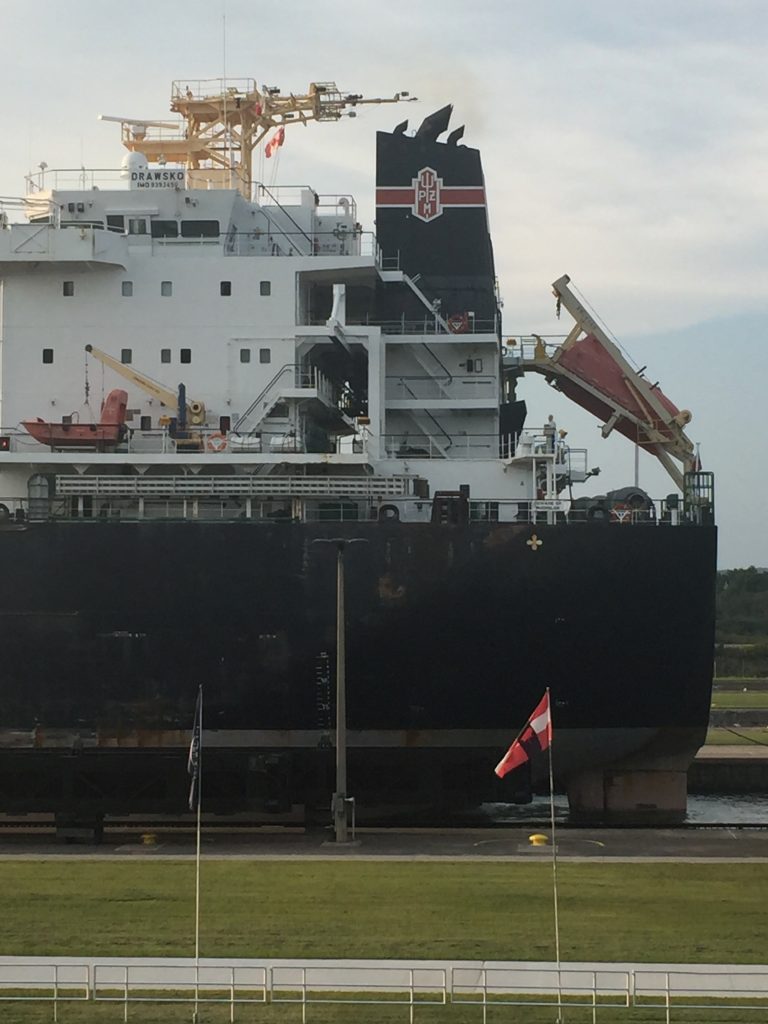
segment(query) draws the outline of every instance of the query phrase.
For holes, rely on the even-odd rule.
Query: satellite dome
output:
[[[146,171],[148,168],[148,163],[146,157],[142,153],[135,151],[130,151],[124,155],[121,165],[121,178],[126,179],[130,179],[131,173],[139,171]]]

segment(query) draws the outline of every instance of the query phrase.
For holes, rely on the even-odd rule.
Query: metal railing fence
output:
[[[216,520],[261,523],[279,520],[288,522],[345,521],[368,522],[397,519],[407,523],[430,523],[433,499],[417,496],[401,482],[409,477],[375,478],[330,478],[314,487],[315,478],[307,478],[307,486],[292,489],[293,478],[247,477],[237,478],[219,477],[57,477],[62,493],[44,497],[4,495],[0,500],[0,527],[5,528],[46,521],[125,522],[163,519],[170,521]],[[654,502],[653,509],[573,508],[567,499],[489,499],[469,500],[468,518],[471,523],[495,523],[520,526],[545,524],[571,528],[608,527],[693,527],[701,524],[699,520],[676,510],[667,509],[664,500]]]
[[[109,1002],[123,1004],[123,1021],[129,1021],[129,1008],[131,1004],[168,1003],[218,1004],[228,1006],[230,1023],[235,1021],[235,1008],[240,1005],[266,1004],[268,1000],[268,970],[261,966],[225,965],[166,965],[160,969],[143,964],[97,965],[93,969],[91,996],[94,1002]]]
[[[237,1019],[270,1020],[269,1006],[283,1004],[300,1005],[302,1024],[306,1024],[328,1004],[388,1008],[413,1024],[421,1008],[434,1020],[430,1007],[441,1006],[440,1020],[487,1024],[491,1010],[505,1007],[542,1008],[561,1007],[574,1022],[663,1022],[667,1024],[695,1020],[701,1024],[726,1019],[739,1022],[765,1019],[768,1014],[768,966],[694,965],[673,967],[614,965],[497,964],[493,966],[417,961],[388,965],[381,961],[286,963],[233,961],[171,963],[145,960],[110,963],[73,963],[70,957],[67,962],[14,960],[0,964],[0,1003],[48,1003],[54,1023],[66,1004],[80,1004],[77,1021],[101,1020],[96,1003],[120,1005],[123,1021],[146,1019],[148,1003],[227,1008],[231,1024]]]
[[[23,961],[8,965],[0,965],[0,1003],[51,1003],[53,1022],[59,1021],[59,1007],[73,1002],[84,1003],[91,998],[91,972],[89,966],[58,963],[43,964]]]
[[[418,1005],[448,1005],[447,969],[443,968],[413,967],[305,967],[280,966],[270,968],[270,993],[272,1002],[300,1003],[302,1024],[306,1024],[309,1005],[314,1004],[343,1004],[401,1006],[408,1006],[410,1024],[414,1023],[414,1012]]]

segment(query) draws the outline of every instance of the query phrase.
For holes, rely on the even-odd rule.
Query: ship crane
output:
[[[205,422],[206,412],[204,402],[197,400],[187,400],[183,384],[175,392],[156,381],[94,346],[89,344],[85,346],[85,351],[154,398],[158,400],[170,410],[171,414],[177,416],[179,429],[183,431],[188,423],[195,426],[202,426]]]
[[[618,347],[585,308],[569,287],[570,279],[566,274],[551,285],[559,307],[564,307],[576,321],[565,341],[552,352],[548,352],[542,340],[538,337],[531,357],[516,358],[513,373],[531,371],[540,373],[554,386],[576,403],[603,421],[602,436],[607,437],[615,429],[641,448],[655,454],[678,487],[684,491],[684,476],[699,467],[693,443],[683,429],[692,419],[690,411],[678,409],[659,388],[631,366]]]
[[[279,87],[263,85],[260,89],[253,79],[228,79],[189,81],[177,80],[172,83],[170,111],[180,116],[181,121],[167,122],[100,115],[100,119],[120,123],[122,143],[130,151],[142,153],[149,163],[179,163],[192,172],[208,168],[215,172],[205,180],[226,187],[238,187],[244,195],[249,196],[253,181],[253,152],[272,129],[280,133],[276,145],[281,145],[285,128],[295,124],[307,125],[311,121],[337,121],[343,116],[356,116],[356,108],[363,105],[396,103],[416,100],[403,90],[391,97],[364,98],[361,94],[341,92],[335,82],[316,82],[310,84],[306,93],[283,93]]]

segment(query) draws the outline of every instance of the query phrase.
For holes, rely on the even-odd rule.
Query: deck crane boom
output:
[[[179,399],[184,393],[182,386],[177,393],[156,381],[94,346],[89,344],[84,347],[86,352],[153,397],[169,408],[173,414],[195,426],[200,426],[205,423],[206,411],[203,401]],[[184,423],[179,424],[184,430]]]

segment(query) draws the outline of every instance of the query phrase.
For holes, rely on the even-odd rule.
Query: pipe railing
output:
[[[190,482],[188,488],[178,485],[179,478],[144,477],[136,478],[153,484],[152,491],[129,493],[119,487],[119,481],[135,479],[119,477],[68,477],[65,492],[47,496],[0,496],[0,529],[23,527],[30,523],[50,521],[98,522],[171,521],[209,521],[265,523],[286,522],[357,522],[400,521],[419,524],[431,522],[433,502],[429,497],[420,498],[396,488],[372,482],[363,494],[362,477],[346,490],[340,480],[331,491],[292,488],[290,478],[278,477],[270,495],[270,477],[244,477],[265,486],[249,490],[235,486],[240,478],[215,477],[206,493],[201,476],[182,478]],[[680,510],[667,508],[664,500],[653,501],[652,507],[641,509],[609,508],[599,505],[600,515],[594,515],[594,508],[574,507],[568,498],[544,499],[526,497],[513,499],[470,498],[467,515],[469,523],[492,523],[516,525],[546,525],[580,529],[604,527],[608,528],[701,526],[703,521]],[[118,482],[99,489],[100,479]]]
[[[609,964],[592,965],[501,963],[496,965],[415,961],[389,965],[375,960],[351,963],[240,961],[175,962],[145,959],[112,962],[68,961],[15,959],[0,965],[0,1003],[49,1003],[53,1022],[66,1004],[81,1003],[78,1019],[88,1020],[91,1011],[81,1004],[109,1003],[121,1006],[123,1021],[146,1019],[147,1004],[176,1004],[228,1008],[230,1023],[238,1019],[259,1020],[257,1005],[282,1004],[300,1005],[302,1023],[328,1015],[321,1006],[349,1004],[388,1007],[391,1014],[413,1024],[417,1017],[434,1017],[429,1007],[444,1006],[439,1019],[488,1023],[489,1012],[502,1007],[556,1007],[581,1014],[578,1019],[609,1023],[623,1019],[657,1021],[674,1024],[695,1018],[703,1024],[740,1011],[739,1019],[763,1019],[768,1011],[768,966],[682,965],[674,967]]]

